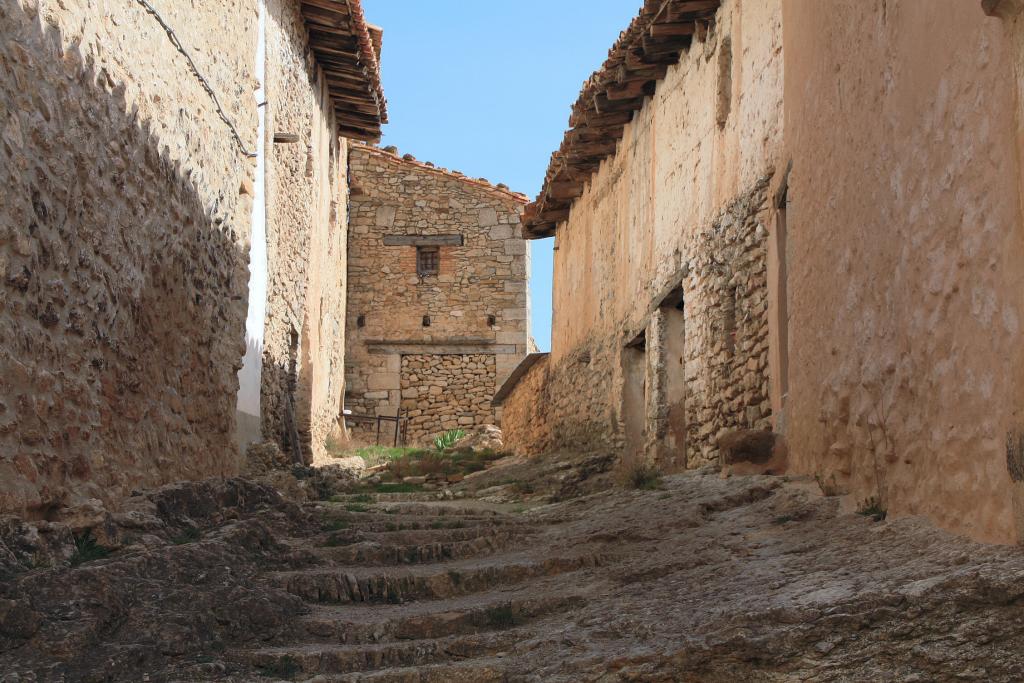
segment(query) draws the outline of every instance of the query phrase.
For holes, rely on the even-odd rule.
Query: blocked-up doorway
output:
[[[661,350],[662,356],[659,365],[664,368],[664,396],[667,422],[663,450],[668,465],[686,466],[686,438],[688,427],[688,421],[686,413],[686,402],[687,384],[686,379],[684,294],[682,288],[677,288],[661,302],[660,311],[663,332]]]
[[[407,441],[411,444],[427,443],[436,435],[447,430],[462,429],[468,432],[481,426],[495,423],[494,408],[490,403],[496,388],[496,358],[494,354],[410,354],[401,356],[401,414],[409,419]]]
[[[625,446],[624,458],[636,461],[643,452],[646,435],[646,403],[647,383],[646,379],[647,349],[645,333],[641,333],[624,347],[622,352],[623,400],[622,410]]]

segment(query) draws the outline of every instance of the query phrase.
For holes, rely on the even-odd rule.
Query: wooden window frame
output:
[[[439,274],[440,268],[440,248],[437,246],[416,246],[416,266],[418,276],[422,277],[435,276]]]

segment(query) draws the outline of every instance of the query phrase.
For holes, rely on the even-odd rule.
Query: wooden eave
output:
[[[523,217],[524,237],[539,238],[552,236],[559,222],[567,220],[573,201],[583,194],[586,185],[604,160],[614,154],[626,125],[654,92],[670,66],[678,62],[681,54],[691,43],[694,34],[698,34],[710,23],[721,4],[721,0],[645,0],[640,13],[620,35],[603,66],[585,82],[569,118],[569,127],[558,150],[552,154],[542,188],[536,200],[527,206]]]
[[[325,77],[329,94],[334,102],[339,134],[345,137],[370,142],[380,141],[382,124],[387,122],[386,102],[381,85],[379,63],[380,40],[379,29],[374,35],[366,23],[359,0],[299,0],[309,37],[309,45]]]

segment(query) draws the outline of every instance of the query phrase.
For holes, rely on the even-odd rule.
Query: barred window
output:
[[[417,272],[419,276],[437,275],[439,271],[439,248],[435,246],[417,246]]]

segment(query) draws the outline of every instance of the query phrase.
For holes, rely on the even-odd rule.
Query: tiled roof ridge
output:
[[[522,204],[528,203],[529,199],[527,195],[512,190],[502,184],[495,184],[483,178],[472,178],[460,172],[437,166],[429,162],[423,162],[418,160],[410,154],[399,155],[397,151],[370,145],[355,145],[352,150],[359,149],[379,157],[385,157],[400,163],[457,180],[461,182],[504,195]]]
[[[560,221],[565,220],[571,206],[604,159],[614,154],[625,126],[651,95],[671,64],[678,62],[681,51],[690,45],[693,33],[699,34],[714,22],[714,16],[722,0],[644,0],[643,8],[619,36],[601,67],[584,82],[580,93],[571,110],[568,129],[558,150],[552,154],[542,188],[536,200],[527,206],[524,216],[524,226],[532,237],[550,236]]]

